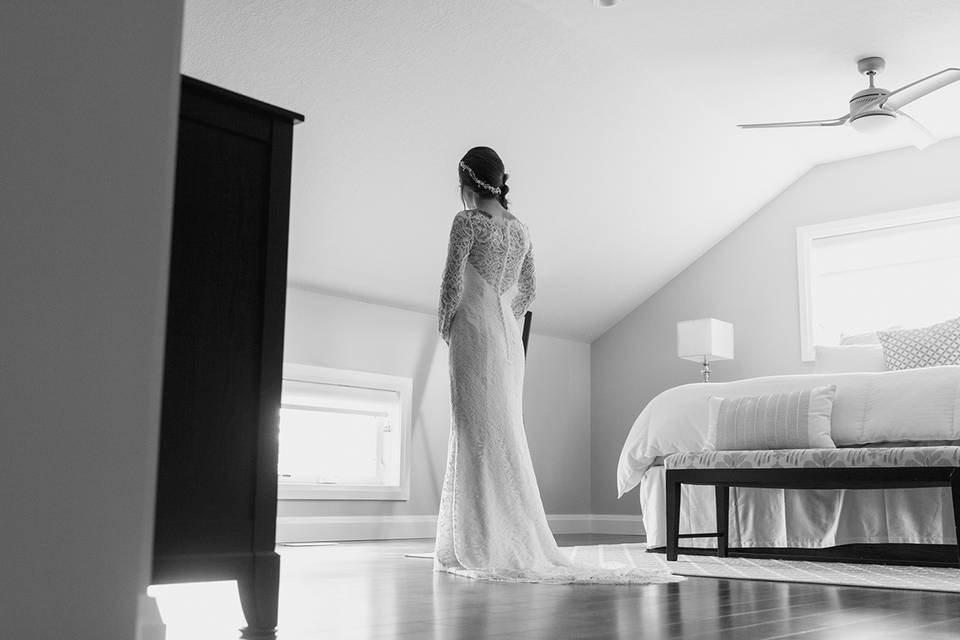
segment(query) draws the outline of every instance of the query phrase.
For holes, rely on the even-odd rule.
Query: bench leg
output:
[[[954,470],[951,477],[952,502],[955,524],[955,528],[957,539],[958,561],[958,566],[960,566],[960,470]]]
[[[677,560],[679,543],[679,529],[681,498],[681,483],[671,480],[668,471],[665,483],[666,487],[667,535],[667,549],[666,554],[668,562]]]
[[[727,557],[728,548],[729,510],[729,486],[723,485],[715,485],[715,491],[717,536],[717,556],[723,558]]]

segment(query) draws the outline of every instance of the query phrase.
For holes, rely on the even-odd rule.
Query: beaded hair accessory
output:
[[[496,195],[500,195],[501,191],[500,187],[495,187],[479,179],[471,168],[467,164],[460,160],[459,164],[460,168],[466,172],[476,185]]]

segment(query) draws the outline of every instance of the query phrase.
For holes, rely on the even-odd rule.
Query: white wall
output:
[[[592,344],[592,508],[598,513],[638,513],[635,494],[616,500],[615,472],[620,449],[633,420],[651,398],[671,386],[698,381],[699,365],[676,358],[675,327],[678,320],[713,317],[734,323],[736,360],[713,364],[713,379],[720,381],[757,376],[810,371],[813,365],[800,360],[795,228],[799,226],[956,200],[960,200],[960,138],[952,138],[921,151],[910,148],[816,166]]]
[[[446,345],[440,340],[434,315],[336,297],[297,288],[288,289],[285,347],[285,361],[411,377],[414,383],[411,492],[409,501],[280,501],[279,516],[435,516],[439,502],[450,422],[450,396]],[[589,344],[535,334],[530,337],[524,396],[524,409],[527,435],[546,511],[555,514],[589,514],[590,387],[589,382],[590,352]]]
[[[150,566],[175,141],[181,8],[179,1],[131,0],[88,3],[43,3],[5,0],[0,21],[1,148],[0,159],[0,621],[4,638],[130,640],[134,637],[137,597],[145,592]]]

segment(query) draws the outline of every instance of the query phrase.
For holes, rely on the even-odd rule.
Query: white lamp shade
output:
[[[677,322],[677,341],[678,357],[702,363],[720,360],[734,359],[734,329],[731,323],[710,318]]]

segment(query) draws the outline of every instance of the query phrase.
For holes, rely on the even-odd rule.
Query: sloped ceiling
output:
[[[865,55],[884,55],[888,67],[877,83],[891,89],[948,66],[960,66],[960,2],[939,0],[673,1],[626,0],[612,9],[596,9],[590,0],[420,0],[329,2],[306,0],[186,0],[183,72],[306,114],[307,122],[296,129],[292,200],[290,281],[326,293],[426,311],[435,309],[450,220],[459,208],[455,163],[469,147],[483,143],[499,150],[511,175],[512,210],[531,227],[538,260],[539,297],[534,306],[536,331],[590,341],[604,332],[814,164],[906,145],[901,131],[871,137],[846,128],[741,132],[738,122],[836,117],[846,112],[848,98],[865,84],[854,63]],[[908,110],[941,137],[960,135],[960,85],[917,102]]]

